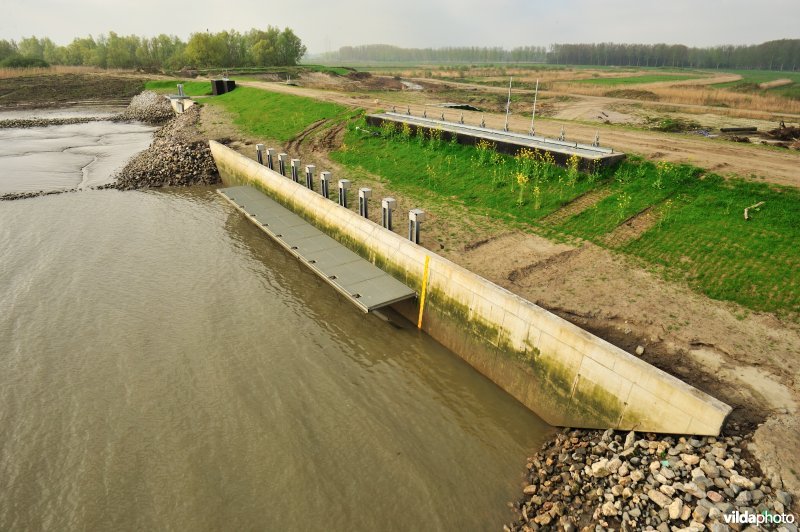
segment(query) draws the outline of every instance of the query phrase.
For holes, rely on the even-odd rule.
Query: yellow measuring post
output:
[[[426,297],[429,269],[429,265],[430,257],[426,255],[424,265],[422,285],[420,299],[419,314],[418,321],[418,328],[421,328]]]

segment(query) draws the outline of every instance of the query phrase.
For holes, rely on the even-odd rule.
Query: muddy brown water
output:
[[[0,530],[378,530],[497,530],[512,517],[505,503],[517,497],[526,457],[550,434],[550,427],[454,355],[410,326],[398,328],[355,309],[283,251],[208,188],[143,192],[93,191],[0,202],[0,495]]]

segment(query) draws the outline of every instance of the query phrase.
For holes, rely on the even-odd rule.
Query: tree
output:
[[[278,64],[282,66],[291,66],[296,65],[305,54],[307,50],[300,40],[291,29],[285,28],[283,32],[278,37],[276,46],[277,52]]]

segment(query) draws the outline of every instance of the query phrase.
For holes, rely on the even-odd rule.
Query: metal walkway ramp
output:
[[[369,123],[388,121],[398,123],[405,123],[431,129],[436,129],[450,133],[491,141],[497,144],[519,147],[525,147],[562,155],[567,157],[575,155],[585,160],[611,163],[625,158],[625,154],[609,148],[559,140],[508,131],[504,131],[434,119],[414,116],[392,112],[385,112],[367,115],[367,119]]]
[[[368,312],[416,296],[416,292],[358,255],[253,187],[239,186],[217,190],[221,195],[289,252],[362,310]]]

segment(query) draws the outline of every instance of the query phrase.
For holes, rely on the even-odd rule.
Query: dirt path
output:
[[[690,163],[724,175],[748,178],[752,176],[777,184],[789,186],[800,186],[800,174],[796,171],[800,164],[800,152],[767,148],[693,136],[634,130],[600,124],[590,125],[546,119],[536,119],[536,133],[555,138],[560,134],[561,126],[565,127],[567,138],[589,143],[593,140],[596,132],[600,132],[601,144],[624,152],[642,155],[647,158],[680,163]],[[240,85],[260,88],[272,91],[306,96],[320,100],[361,107],[371,112],[388,108],[395,104],[402,107],[409,106],[413,114],[420,115],[428,106],[418,103],[407,103],[406,93],[386,93],[377,99],[373,96],[347,93],[264,82],[241,82]],[[484,118],[488,127],[503,129],[504,116],[497,114],[464,111],[465,122],[477,124]],[[515,131],[527,131],[530,126],[530,118],[512,115],[510,119],[510,128]],[[446,117],[456,121],[461,112],[445,112]],[[419,98],[426,98],[430,104],[440,102],[427,95],[420,95]],[[599,97],[583,97],[596,102]],[[618,101],[612,98],[600,98],[611,102]]]

